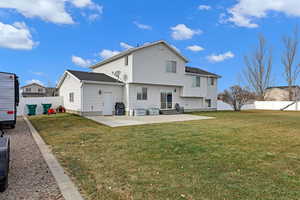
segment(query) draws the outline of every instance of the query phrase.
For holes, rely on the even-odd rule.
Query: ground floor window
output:
[[[206,99],[205,101],[208,108],[212,107],[211,106],[211,99]]]
[[[141,88],[139,88],[137,92],[137,100],[147,100],[147,95],[148,97],[147,92],[147,88],[143,87]]]
[[[73,93],[69,93],[69,100],[70,102],[74,102],[74,93],[72,92]]]
[[[172,101],[172,92],[161,92],[161,109],[172,109],[173,102]]]

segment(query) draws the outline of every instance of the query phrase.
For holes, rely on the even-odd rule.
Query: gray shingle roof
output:
[[[87,72],[71,70],[68,70],[66,71],[72,74],[77,78],[80,80],[89,81],[107,82],[114,83],[122,83],[122,82],[107,75],[102,73]]]
[[[200,75],[212,76],[220,78],[222,76],[216,75],[218,74],[211,73],[201,69],[193,67],[186,66],[185,71],[185,72],[189,73],[202,74]]]

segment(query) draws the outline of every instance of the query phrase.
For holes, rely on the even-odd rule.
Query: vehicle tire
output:
[[[8,177],[7,177],[1,181],[0,184],[0,192],[4,192],[7,188],[8,186]]]

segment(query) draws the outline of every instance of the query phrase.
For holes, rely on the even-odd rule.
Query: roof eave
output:
[[[82,83],[86,83],[97,84],[112,85],[118,85],[122,86],[126,84],[119,82],[112,82],[98,81],[93,81],[85,80],[81,80]]]
[[[214,75],[209,75],[197,73],[187,72],[185,72],[186,75],[201,76],[208,77],[221,78],[223,77],[216,74]]]

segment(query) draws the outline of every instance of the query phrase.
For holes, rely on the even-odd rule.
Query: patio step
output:
[[[177,110],[173,109],[171,110],[160,110],[160,114],[165,115],[171,115],[178,114],[182,114],[182,112],[178,112]]]

